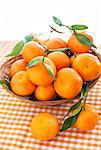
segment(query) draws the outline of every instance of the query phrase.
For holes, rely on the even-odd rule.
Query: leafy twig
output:
[[[60,128],[60,132],[61,132],[73,126],[75,123],[83,107],[85,111],[86,98],[87,98],[88,89],[86,85],[84,84],[81,91],[81,95],[79,101],[76,103],[71,107],[70,108],[66,115],[65,114],[64,118],[69,115],[69,116],[64,122],[61,129]]]
[[[74,33],[75,37],[79,40],[79,42],[85,45],[91,46],[92,47],[97,48],[90,39],[86,36],[80,33],[79,35],[77,32],[77,30],[84,30],[89,28],[85,25],[81,25],[77,24],[71,26],[65,25],[64,25],[60,19],[54,16],[53,15],[53,19],[55,23],[61,27],[62,27],[62,26],[67,28]]]

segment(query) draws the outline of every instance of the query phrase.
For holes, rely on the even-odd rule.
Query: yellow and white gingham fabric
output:
[[[35,106],[18,99],[13,96],[9,94],[0,86],[0,150],[101,150],[101,117],[99,123],[98,124],[93,130],[89,131],[83,131],[83,132],[75,128],[74,127],[59,134],[54,140],[48,141],[41,141],[36,139],[32,137],[30,130],[30,123],[33,117],[37,114],[41,112],[47,112],[51,113],[57,117],[61,126],[61,122],[62,124],[64,113],[65,115],[68,109],[71,104],[64,104],[60,106]],[[98,114],[101,116],[101,78],[94,87],[89,93],[87,98],[87,102],[94,105],[97,110]],[[14,45],[17,42],[7,41],[5,42],[0,42],[0,66],[5,60],[4,56],[8,53],[8,52]]]

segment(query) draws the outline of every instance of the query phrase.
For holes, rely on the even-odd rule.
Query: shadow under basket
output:
[[[23,100],[25,102],[39,106],[44,106],[48,105],[46,106],[55,105],[59,105],[64,103],[68,103],[75,99],[80,97],[80,94],[72,99],[64,99],[58,96],[57,95],[56,99],[48,101],[42,101],[36,100],[33,94],[28,96],[20,96],[16,94],[10,89],[9,89],[4,85],[2,83],[2,87],[9,93],[19,99]],[[13,63],[17,60],[21,59],[23,57],[20,55],[13,57],[9,59],[5,62],[3,63],[0,69],[0,80],[5,80],[9,82],[10,81],[9,72],[10,67],[12,63]],[[96,83],[98,81],[99,77],[96,79],[85,83],[89,89],[93,87]],[[101,62],[101,56],[100,54],[96,52],[92,49],[93,50],[91,50],[88,52],[98,57],[98,58]]]

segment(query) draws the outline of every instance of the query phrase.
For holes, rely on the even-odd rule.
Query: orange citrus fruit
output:
[[[79,115],[77,119],[75,124],[74,125],[75,127],[81,130],[89,130],[93,129],[98,122],[99,118],[99,116],[97,112],[96,113],[96,109],[91,105],[87,104],[85,106],[85,111],[83,108]]]
[[[47,55],[48,58],[53,61],[55,65],[58,70],[64,68],[64,67],[68,67],[70,65],[70,61],[68,56],[63,52],[55,51],[57,52],[52,52]]]
[[[24,61],[29,62],[34,58],[38,56],[40,56],[44,55],[45,50],[41,45],[34,41],[33,41],[26,43],[22,49],[22,57],[26,60]]]
[[[33,34],[34,40],[35,41],[38,43],[42,43],[42,41],[37,34]]]
[[[49,40],[50,39],[46,39],[41,42],[45,45],[47,45],[47,44]]]
[[[69,39],[68,42],[68,47],[70,47],[71,51],[77,53],[83,53],[88,52],[88,50],[92,47],[81,43],[76,37],[75,34],[72,34]],[[80,32],[82,33],[78,33],[84,35],[89,39],[92,41],[93,41],[92,37],[89,35],[83,32]]]
[[[22,96],[26,96],[32,94],[33,93],[35,89],[35,85],[31,83],[27,77],[26,71],[20,71],[16,73],[12,78],[10,82],[11,88],[13,92],[17,94]]]
[[[83,53],[85,54],[79,54],[75,59],[72,66],[73,66],[73,67],[82,77],[84,81],[87,81],[96,79],[101,73],[101,64],[99,60],[96,56],[93,55],[88,53]]]
[[[31,67],[27,69],[27,73],[29,80],[33,83],[37,85],[42,85],[42,86],[51,84],[52,83],[54,79],[50,74],[44,64],[42,64],[42,62],[43,56],[39,56],[36,58],[40,59],[41,62],[39,62],[34,66]],[[52,69],[54,73],[55,76],[56,74],[56,68],[54,64],[51,60],[46,57],[45,57],[44,61],[46,65],[47,65],[52,68]]]
[[[35,97],[39,100],[53,100],[51,99],[55,98],[55,90],[53,84],[51,84],[47,86],[37,86],[37,88],[35,90]]]
[[[72,98],[78,95],[80,92],[81,91],[83,82],[81,77],[80,76],[74,69],[70,68],[62,68],[64,69],[60,69],[57,73],[57,77],[55,82],[54,83],[55,90],[59,96],[61,96],[63,98]]]
[[[24,59],[20,59],[16,61],[11,65],[10,70],[10,77],[13,77],[14,74],[20,71],[24,71],[27,65],[26,61]]]
[[[31,126],[31,130],[33,137],[34,137],[40,140],[50,140],[54,138],[55,138],[59,131],[59,126],[57,118],[51,114],[47,113],[40,113],[32,119]]]
[[[54,38],[50,39],[47,43],[47,48],[49,49],[53,49],[66,48],[67,47],[67,43],[62,39],[58,38]]]

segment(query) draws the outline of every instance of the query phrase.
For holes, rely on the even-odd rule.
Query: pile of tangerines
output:
[[[63,39],[57,38],[53,38],[49,40],[45,41],[40,41],[40,43],[39,43],[39,39],[37,39],[38,41],[32,41],[25,44],[23,48],[21,53],[22,55],[22,59],[16,61],[11,65],[10,69],[10,73],[11,81],[10,83],[12,91],[17,94],[22,96],[26,96],[32,94],[33,92],[37,100],[51,100],[55,99],[56,94],[60,96],[62,98],[72,98],[78,95],[81,91],[83,83],[83,81],[90,81],[95,79],[100,76],[101,70],[101,65],[99,59],[95,56],[91,54],[87,53],[88,51],[91,47],[80,43],[75,37],[75,35],[72,35],[68,41],[69,42],[65,42]],[[72,56],[70,57],[67,56],[65,48],[69,47],[72,53],[76,53]],[[88,38],[92,39],[90,35],[85,34]]]
[[[76,38],[74,32],[67,42],[60,38],[53,38],[45,40],[40,40],[39,37],[35,37],[35,40],[27,43],[23,46],[21,53],[22,59],[16,61],[11,65],[10,70],[10,75],[11,79],[10,83],[12,91],[18,95],[25,96],[32,94],[34,94],[37,100],[45,100],[47,101],[55,99],[56,95],[61,96],[59,97],[68,99],[76,97],[81,91],[83,84],[85,81],[87,82],[95,79],[99,77],[101,73],[101,64],[98,58],[92,54],[87,52],[92,48],[90,46],[83,44]],[[41,140],[49,140],[53,138],[58,134],[59,130],[59,125],[56,117],[48,113],[40,113],[38,116],[34,117],[31,123],[31,130],[34,137]],[[94,107],[90,105],[86,104],[84,109],[82,109],[74,125],[77,129],[86,130],[93,129],[96,124],[97,124],[99,117]],[[78,33],[84,35],[92,41],[92,37],[85,33]],[[72,55],[68,56],[68,48]]]

